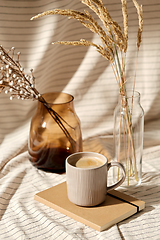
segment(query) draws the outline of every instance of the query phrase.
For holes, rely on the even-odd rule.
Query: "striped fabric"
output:
[[[9,96],[4,93],[0,93],[0,239],[14,240],[27,239],[56,239],[60,240],[87,239],[99,240],[104,239],[115,240],[160,239],[160,117],[160,2],[156,0],[139,0],[138,2],[143,5],[144,13],[144,32],[138,60],[137,71],[136,90],[141,93],[141,103],[145,112],[145,124],[143,166],[143,178],[141,186],[131,189],[119,188],[119,190],[138,198],[146,202],[146,207],[143,211],[100,233],[66,216],[35,201],[33,197],[36,193],[65,181],[65,175],[44,172],[33,167],[28,158],[27,145],[30,122],[38,103],[30,100],[23,101],[17,100],[10,101]],[[30,22],[31,17],[43,11],[55,8],[72,9],[83,11],[84,5],[78,0],[35,0],[11,1],[0,0],[0,44],[7,49],[13,46],[21,53],[21,63],[28,74],[32,67],[36,78],[36,86],[40,93],[55,91],[62,91],[73,94],[75,109],[81,121],[84,144],[84,150],[96,151],[106,154],[111,160],[112,152],[113,112],[118,100],[118,87],[111,68],[107,61],[100,56],[93,48],[66,46],[52,45],[52,41],[65,40],[78,40],[82,38],[98,42],[97,37],[86,29],[79,23],[74,20],[69,20],[61,16],[49,16]],[[127,87],[132,88],[136,54],[135,47],[138,22],[136,11],[133,5],[132,1],[128,1],[129,25],[129,45],[127,59]],[[116,21],[122,24],[121,9],[121,0],[103,0],[109,11]]]

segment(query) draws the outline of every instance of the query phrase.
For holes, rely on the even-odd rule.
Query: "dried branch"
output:
[[[15,49],[13,47],[8,53],[1,45],[0,48],[0,91],[5,90],[5,94],[10,93],[10,98],[11,100],[16,97],[16,98],[21,99],[32,99],[34,100],[40,98],[41,96],[37,90],[35,88],[35,79],[33,75],[33,70],[31,70],[31,76],[25,74],[24,71],[19,62],[19,58],[20,52],[17,53],[17,60],[15,61],[13,60],[14,54]],[[12,55],[12,58],[9,54],[10,51]]]

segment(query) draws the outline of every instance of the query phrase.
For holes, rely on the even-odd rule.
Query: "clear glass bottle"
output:
[[[49,105],[49,110],[42,102],[38,102],[37,110],[31,121],[28,147],[29,157],[30,160],[33,164],[36,167],[43,170],[53,172],[65,172],[65,161],[67,156],[75,152],[82,151],[82,137],[79,119],[75,112],[73,102],[74,98],[70,95],[62,92],[58,92],[56,93],[48,93],[43,95],[43,97]],[[54,114],[56,111],[56,115]]]
[[[120,95],[118,104],[115,109],[114,114],[114,161],[120,162],[124,165],[126,172],[126,179],[122,186],[128,187],[135,186],[141,184],[142,174],[142,159],[143,145],[144,123],[144,112],[142,107],[140,103],[140,93],[135,91],[133,97],[133,91],[127,91],[127,97]],[[115,182],[121,175],[114,169],[113,177]]]

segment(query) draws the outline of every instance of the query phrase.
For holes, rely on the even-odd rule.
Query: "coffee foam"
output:
[[[75,166],[79,168],[95,168],[100,166],[104,164],[103,163],[99,158],[93,157],[83,157],[81,158],[76,162]]]

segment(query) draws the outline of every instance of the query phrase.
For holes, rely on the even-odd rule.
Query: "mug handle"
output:
[[[121,163],[117,162],[111,162],[107,164],[107,169],[109,170],[111,167],[116,166],[122,169],[123,176],[122,177],[118,182],[108,187],[107,185],[107,191],[113,190],[114,189],[121,185],[125,180],[126,176],[126,172],[124,167]]]

